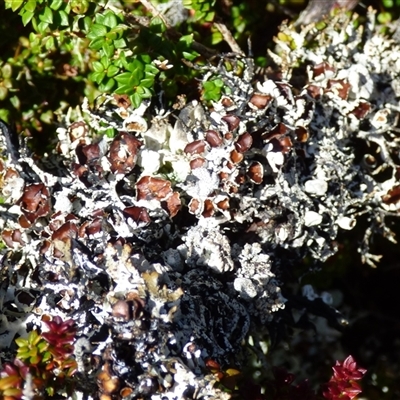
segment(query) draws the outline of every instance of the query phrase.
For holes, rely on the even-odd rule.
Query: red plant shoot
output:
[[[338,360],[333,368],[334,374],[323,390],[323,396],[329,400],[352,400],[361,392],[361,388],[356,381],[361,379],[366,372],[366,370],[362,368],[358,368],[354,359],[350,354],[341,364]]]

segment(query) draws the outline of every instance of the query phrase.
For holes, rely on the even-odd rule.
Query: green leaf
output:
[[[213,32],[211,36],[211,43],[212,45],[216,45],[224,40],[222,34],[218,31],[215,32]]]
[[[69,24],[69,20],[68,15],[64,10],[60,10],[59,12],[58,10],[58,17],[60,21],[60,25],[63,26],[68,26]]]
[[[145,64],[150,64],[152,61],[151,57],[147,54],[142,54],[139,56],[141,61]]]
[[[132,74],[129,72],[125,72],[120,74],[116,76],[115,75],[115,80],[122,85],[128,84],[130,80]]]
[[[49,36],[46,41],[45,46],[45,47],[47,50],[51,50],[55,48],[55,41],[53,36]]]
[[[25,11],[22,16],[22,22],[25,27],[31,20],[34,15],[34,13],[29,11]]]
[[[51,124],[53,120],[54,115],[52,110],[48,110],[40,115],[40,120],[45,123],[47,124]]]
[[[11,0],[6,2],[6,8],[10,8],[11,6],[12,11],[15,11],[19,9],[23,3],[23,0]],[[29,1],[28,2],[29,4]]]
[[[117,40],[117,36],[118,36],[116,32],[114,31],[109,31],[106,35],[106,37],[109,41],[114,42],[112,41]]]
[[[41,21],[46,23],[49,24],[53,23],[53,12],[50,8],[46,6],[41,14],[39,14],[39,18]]]
[[[9,100],[10,102],[16,110],[20,110],[21,106],[21,101],[19,97],[20,96],[11,96]]]
[[[103,56],[100,61],[104,68],[105,69],[107,69],[110,65],[110,58],[106,56]]]
[[[106,74],[104,71],[102,72],[95,72],[91,74],[91,79],[99,85],[100,85],[104,78]]]
[[[97,13],[95,17],[95,20],[97,24],[105,25],[104,24],[105,15],[101,13]]]
[[[117,19],[114,13],[110,11],[111,12],[107,12],[104,16],[103,25],[107,26],[110,28],[114,28],[118,23]]]
[[[0,86],[0,101],[5,100],[6,96],[7,98],[8,93],[8,89],[3,86]]]
[[[115,136],[115,132],[114,128],[110,128],[106,130],[105,129],[104,133],[107,137],[112,138],[116,137]]]
[[[14,340],[18,347],[21,348],[22,348],[22,347],[27,345],[27,339],[26,339],[19,337]]]
[[[41,339],[41,337],[36,330],[33,330],[29,333],[28,338],[28,342],[30,345],[34,345],[38,344]]]
[[[121,51],[118,58],[115,61],[115,65],[116,65],[121,68],[124,67],[126,70],[126,66],[128,65],[128,63],[126,59],[125,52],[123,51]]]
[[[206,13],[204,20],[206,22],[210,22],[214,21],[215,17],[215,12],[214,11]]]
[[[107,77],[112,78],[110,77],[114,77],[119,71],[119,68],[113,65],[110,65],[108,68],[107,73]]]
[[[104,71],[104,67],[102,63],[98,61],[94,61],[96,62],[93,62],[93,70],[98,73],[100,73]]]
[[[24,6],[24,10],[34,13],[34,12],[36,9],[37,4],[36,0],[29,0]],[[21,2],[13,0],[12,3],[18,3],[22,4],[22,0]],[[17,9],[19,7],[18,5]],[[12,10],[15,11],[15,9]]]
[[[114,56],[114,52],[115,50],[114,46],[110,44],[105,41],[104,42],[102,46],[102,49],[104,53],[107,57],[112,58]]]
[[[116,94],[129,94],[133,93],[134,89],[131,85],[120,85],[122,86],[118,86],[118,88],[113,92]]]
[[[12,66],[8,63],[7,63],[3,65],[1,69],[2,76],[4,79],[8,79],[12,77]]]
[[[44,34],[47,29],[49,24],[46,22],[43,21],[41,22],[37,25],[37,29],[39,33]],[[35,20],[34,17],[33,20]]]
[[[46,351],[43,356],[42,361],[45,362],[46,362],[52,358],[51,353],[48,351]]]
[[[159,73],[159,71],[157,67],[152,64],[151,65],[150,63],[145,65],[145,69],[144,69],[146,73],[146,76],[148,72],[149,73],[155,75]]]
[[[104,38],[107,33],[107,29],[104,25],[96,24],[92,24],[90,28],[90,31],[87,36],[89,39]]]
[[[42,353],[48,348],[49,344],[49,343],[44,340],[43,340],[38,343],[37,347],[40,353]]]
[[[144,87],[143,90],[144,88],[144,92],[141,94],[142,98],[150,98],[154,95],[153,94],[148,88]]]
[[[138,108],[140,105],[142,101],[142,97],[137,93],[132,94],[134,95],[129,96],[129,98],[134,108]]]
[[[125,39],[121,38],[122,39],[118,39],[114,40],[113,45],[114,43],[115,48],[119,49],[123,48],[127,46]]]
[[[210,91],[215,89],[215,85],[213,81],[208,81],[203,83],[203,87],[205,91]]]
[[[86,32],[90,32],[89,31],[92,25],[92,19],[89,17],[87,16],[82,19],[79,20],[83,22],[83,28]]]
[[[63,2],[63,0],[52,0],[50,4],[50,8],[56,11],[57,10],[62,6]]]
[[[39,363],[41,360],[41,359],[40,355],[35,355],[31,356],[29,360],[29,364],[33,366],[39,364]]]
[[[140,86],[148,88],[153,87],[154,83],[154,79],[142,79],[140,82]]]
[[[138,86],[141,80],[142,78],[143,80],[143,72],[141,68],[138,68],[133,71],[132,72],[131,77],[129,83],[130,84],[133,86]]]
[[[114,79],[108,79],[100,85],[99,86],[99,90],[103,92],[111,92],[116,83]]]
[[[136,88],[136,93],[137,93],[141,96],[142,100],[144,98],[148,98],[152,97],[152,92],[146,87],[140,86]]]
[[[182,36],[179,40],[180,43],[184,43],[187,47],[191,47],[190,46],[193,42],[193,34],[189,34],[189,35]]]
[[[132,62],[127,65],[126,69],[129,71],[137,73],[137,71],[144,71],[144,66],[140,60],[136,59],[135,58]]]
[[[163,21],[160,17],[156,16],[158,17],[153,17],[150,21],[150,25],[152,32],[157,33],[161,33],[165,31],[166,29],[165,25]]]
[[[199,55],[199,53],[195,52],[190,53],[188,52],[183,51],[182,54],[184,58],[190,61],[192,61],[198,57]]]
[[[89,47],[94,50],[100,50],[102,47],[105,41],[106,40],[102,37],[98,37],[90,42]]]

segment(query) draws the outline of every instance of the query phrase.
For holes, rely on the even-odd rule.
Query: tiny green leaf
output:
[[[39,342],[41,338],[37,331],[35,330],[33,330],[29,333],[28,338],[28,343],[31,345],[35,345]]]
[[[68,14],[63,10],[59,10],[58,13],[58,17],[60,20],[60,25],[63,26],[68,26],[69,24]]]
[[[108,68],[107,73],[107,77],[109,77],[109,78],[114,76],[119,72],[119,68],[113,65],[110,65]]]
[[[110,58],[106,56],[103,56],[100,61],[104,68],[105,69],[107,69],[110,65]]]
[[[189,35],[182,36],[179,40],[179,42],[186,44],[186,46],[190,47],[189,46],[193,43],[193,34],[189,34]]]
[[[113,45],[114,43],[115,48],[119,49],[123,48],[127,46],[125,39],[121,38],[122,39],[118,39],[114,40]]]
[[[33,13],[35,11],[37,4],[36,0],[28,0],[24,6],[24,10],[28,11]],[[18,1],[13,1],[13,3],[18,3]],[[13,11],[15,11],[14,9]],[[22,4],[22,1],[21,2]]]
[[[115,85],[115,83],[116,83],[114,79],[109,79],[99,85],[99,90],[103,92],[111,92],[111,91]]]
[[[41,359],[40,355],[34,355],[30,357],[29,362],[31,365],[35,365],[40,364],[38,363],[42,360]]]
[[[110,44],[105,41],[104,42],[102,46],[102,49],[106,56],[110,58],[112,58],[114,54],[115,49],[113,45]]]
[[[104,43],[105,39],[102,37],[98,37],[90,42],[89,47],[94,50],[100,50],[102,47]]]
[[[121,85],[113,92],[116,94],[129,94],[133,93],[133,87],[130,85]]]
[[[139,56],[141,61],[145,64],[150,64],[152,60],[151,57],[147,54],[142,54]]]
[[[140,95],[142,99],[144,98],[148,98],[152,96],[152,95],[151,91],[147,88],[142,86],[140,86],[136,88],[136,93]]]
[[[0,100],[4,100],[7,97],[8,93],[8,89],[2,86],[0,86]]]
[[[47,39],[46,44],[45,42],[45,47],[47,50],[51,50],[55,48],[55,43],[54,38],[53,36],[49,36]]]
[[[48,351],[46,351],[43,355],[42,361],[45,362],[46,362],[52,358],[50,357],[52,357],[50,352]]]
[[[41,14],[39,14],[39,19],[43,22],[50,24],[53,22],[53,12],[50,7],[48,7],[46,6]]]
[[[153,96],[153,94],[148,88],[144,87],[143,88],[144,90],[142,94],[141,93],[142,98],[149,98]]]
[[[126,84],[128,83],[130,79],[132,74],[129,72],[124,72],[126,73],[122,73],[116,76],[115,79],[118,83],[122,84]]]
[[[154,83],[154,79],[144,79],[140,81],[140,85],[147,88],[153,87]]]
[[[115,14],[110,11],[105,14],[103,22],[104,25],[109,27],[110,28],[114,28],[117,24],[118,23]]]
[[[143,78],[143,72],[141,68],[137,68],[133,71],[132,72],[131,77],[129,83],[130,84],[133,86],[135,86],[139,85],[140,80]]]
[[[37,25],[37,29],[39,33],[44,34],[47,29],[49,24],[46,22],[43,21],[41,22]],[[35,20],[34,17],[33,20]]]
[[[12,74],[12,66],[8,63],[7,63],[2,66],[1,70],[3,78],[6,79],[11,78]]]
[[[137,93],[132,94],[134,95],[129,96],[131,102],[134,107],[137,108],[139,107],[142,101],[142,97]]]
[[[102,13],[97,13],[95,17],[95,20],[97,24],[105,25],[104,24],[105,15]]]
[[[95,72],[100,73],[104,71],[104,67],[102,63],[98,61],[94,61],[96,62],[93,62],[93,68]]]
[[[34,13],[29,11],[25,11],[22,16],[22,22],[25,27],[31,20],[34,15]]]
[[[90,26],[90,31],[87,36],[89,39],[93,39],[101,37],[102,39],[107,33],[107,28],[103,25],[98,24],[94,24]]]
[[[153,74],[154,75],[158,74],[159,72],[158,68],[153,65],[149,63],[145,65],[145,70],[146,74],[149,73]]]
[[[115,132],[114,128],[110,128],[106,130],[105,129],[104,133],[107,137],[112,138],[116,137],[115,136]]]
[[[27,340],[23,338],[20,337],[15,339],[15,342],[20,349],[23,347],[27,345]]]
[[[63,4],[63,0],[52,0],[50,4],[50,8],[54,10],[58,10],[62,5]]]
[[[101,85],[100,84],[104,78],[106,74],[104,71],[102,72],[95,72],[91,74],[91,79],[99,85]]]
[[[92,19],[90,17],[86,16],[86,17],[80,20],[81,21],[83,21],[83,29],[87,32],[89,31],[92,25]]]
[[[195,52],[190,53],[188,52],[183,51],[182,54],[184,58],[190,61],[192,61],[198,57],[199,55],[199,53]]]
[[[12,11],[15,11],[19,9],[17,8],[20,8],[23,3],[23,0],[13,0],[7,3],[12,5],[11,6]],[[36,1],[34,1],[35,3],[35,8],[36,6]],[[29,4],[29,1],[28,2]]]
[[[138,73],[138,71],[144,71],[144,67],[143,63],[139,60],[138,59],[134,59],[133,62],[132,62],[127,65],[127,70],[132,72],[133,73]]]

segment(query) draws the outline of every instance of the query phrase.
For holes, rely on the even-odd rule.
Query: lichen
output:
[[[9,127],[1,125],[3,149],[11,156],[4,157],[1,168],[4,202],[0,207],[2,237],[9,250],[3,253],[1,298],[16,306],[18,311],[8,310],[4,300],[0,304],[7,333],[1,344],[7,345],[28,323],[38,325],[42,314],[49,313],[75,319],[81,337],[88,340],[98,363],[78,364],[94,385],[96,368],[117,377],[121,386],[129,387],[131,398],[231,398],[215,386],[216,378],[205,367],[207,359],[240,366],[246,355],[244,343],[251,328],[264,329],[285,306],[281,270],[306,258],[323,262],[337,251],[335,244],[339,230],[352,230],[359,215],[368,214],[371,224],[359,249],[364,261],[373,265],[380,256],[369,254],[369,242],[377,232],[395,240],[384,219],[397,213],[399,206],[397,136],[400,60],[400,45],[374,32],[374,14],[370,11],[367,26],[356,28],[351,18],[340,13],[321,31],[311,24],[298,33],[293,26],[284,25],[276,53],[270,54],[280,68],[281,80],[254,75],[253,59],[237,55],[221,58],[219,64],[204,66],[204,82],[218,76],[227,88],[221,100],[210,105],[193,100],[178,111],[160,111],[147,100],[137,111],[130,106],[121,108],[111,95],[91,108],[85,101],[80,114],[67,113],[57,129],[59,140],[53,153],[36,162],[23,142],[19,150],[9,139]],[[13,300],[14,288],[28,290],[34,298],[26,307]],[[297,87],[294,67],[303,66],[308,74]],[[242,76],[225,67],[225,61],[244,67]],[[111,127],[119,133],[112,139],[101,134]],[[281,37],[292,38],[296,46],[289,46]],[[358,148],[361,141],[368,154]]]

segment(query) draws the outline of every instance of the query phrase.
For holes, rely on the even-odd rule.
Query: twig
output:
[[[168,35],[173,39],[179,40],[183,35],[177,31],[166,21],[164,17],[157,9],[149,0],[139,0],[144,7],[152,14],[160,18],[166,26]],[[192,44],[192,48],[203,56],[208,59],[211,58],[217,54],[217,51],[209,48],[193,40]],[[135,16],[133,20],[141,25],[145,26],[149,26],[149,22],[142,18],[140,20]],[[129,18],[132,20],[132,16]]]
[[[239,54],[243,56],[245,56],[245,55],[229,30],[226,26],[226,25],[221,22],[214,22],[214,25],[219,31],[222,35],[225,41],[230,47],[232,51]]]
[[[159,17],[163,22],[168,29],[172,28],[170,26],[164,17],[150,1],[146,0],[140,0],[140,3],[149,11],[153,14],[154,17]]]

